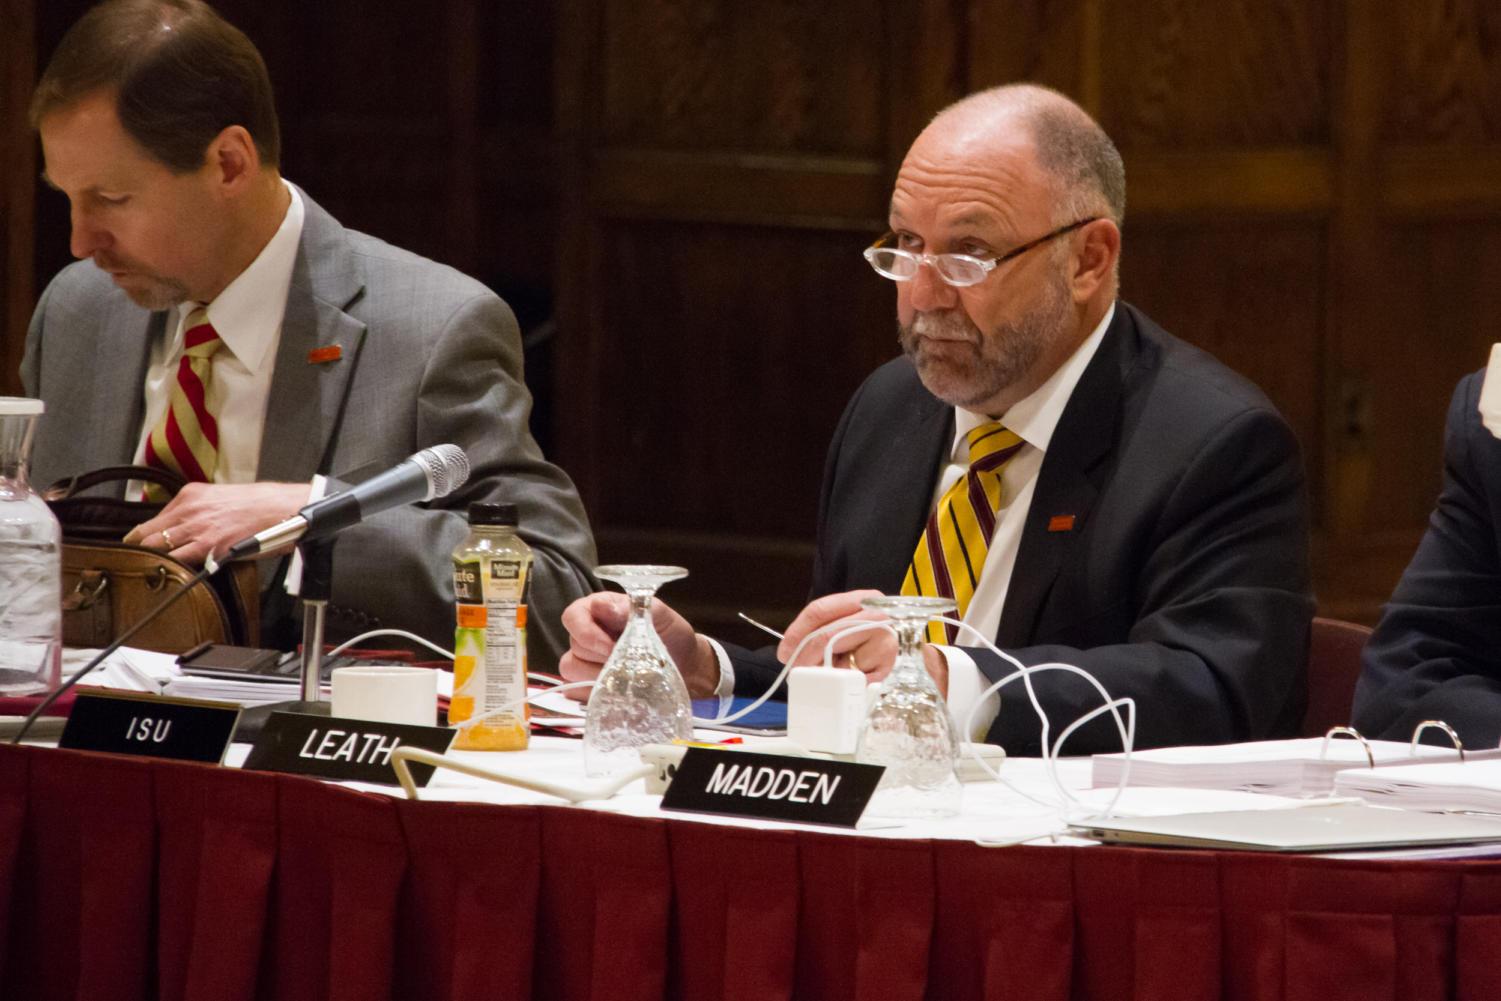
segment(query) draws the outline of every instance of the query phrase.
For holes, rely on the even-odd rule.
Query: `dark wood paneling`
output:
[[[1380,209],[1386,218],[1420,219],[1494,217],[1501,209],[1501,145],[1478,146],[1416,147],[1401,145],[1386,148],[1383,153],[1377,196]]]
[[[1501,142],[1501,46],[1501,8],[1491,0],[1382,4],[1393,57],[1383,65],[1389,66],[1389,97],[1380,133],[1388,142],[1457,145]]]
[[[778,151],[879,155],[883,152],[882,23],[871,0],[764,0],[758,3],[726,3],[721,0],[604,0],[601,43],[603,86],[596,124],[602,144],[649,145],[668,149]]]
[[[882,161],[826,157],[777,157],[715,153],[688,154],[646,150],[610,150],[595,157],[592,186],[594,211],[603,216],[632,216],[641,218],[755,223],[794,227],[875,230],[872,237],[883,231],[889,192]]]
[[[25,119],[34,77],[33,16],[29,0],[0,0],[0,22],[8,26],[0,36],[0,150],[6,151],[0,160],[0,243],[0,395],[16,395],[21,391],[18,371],[24,344],[24,334],[35,296],[33,257],[35,205],[36,144]]]
[[[1128,227],[1122,259],[1122,295],[1176,335],[1204,349],[1259,385],[1287,418],[1302,444],[1317,496],[1322,422],[1320,336],[1324,315],[1323,289],[1324,233],[1319,225],[1260,220],[1203,222],[1136,223]]]
[[[1085,57],[1099,60],[1101,77],[1111,85],[1103,89],[1101,121],[1124,152],[1139,149],[1185,149],[1298,145],[1326,141],[1330,108],[1333,5],[1302,0],[1134,0],[1130,3],[1102,3],[1102,46]]]
[[[1098,97],[1091,86],[1092,61],[1085,57],[1088,50],[1083,43],[1099,18],[1101,0],[1033,0],[999,6],[990,0],[969,0],[967,19],[961,41],[968,53],[968,76],[957,81],[947,100],[930,107],[930,114],[972,90],[1022,80],[1032,80],[1075,95],[1089,108]],[[922,123],[913,123],[905,138],[909,143]],[[924,51],[916,50],[914,57],[924,59]]]
[[[1443,222],[1396,226],[1385,232],[1379,247],[1378,270],[1371,275],[1371,286],[1380,289],[1381,311],[1371,313],[1371,326],[1363,333],[1363,376],[1369,387],[1371,436],[1380,446],[1372,451],[1362,527],[1377,532],[1424,524],[1438,490],[1443,426],[1447,403],[1458,376],[1484,366],[1497,335],[1496,317],[1501,315],[1501,224],[1490,222],[1465,225]]]
[[[803,233],[738,227],[624,223],[608,225],[601,237],[606,271],[599,289],[608,309],[607,336],[612,346],[587,405],[609,461],[593,472],[598,491],[592,515],[601,526],[809,539],[826,446],[849,395],[871,369],[897,352],[891,292],[859,258],[864,235]]]
[[[1281,216],[1323,216],[1329,212],[1333,198],[1333,169],[1329,153],[1315,146],[1293,149],[1270,148],[1253,151],[1197,150],[1140,150],[1127,155],[1128,221],[1144,216],[1178,218],[1195,217],[1212,225],[1217,218],[1238,213],[1256,213]]]

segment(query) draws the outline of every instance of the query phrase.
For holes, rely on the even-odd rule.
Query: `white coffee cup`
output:
[[[332,715],[339,717],[403,724],[431,726],[436,725],[437,689],[437,672],[433,669],[403,665],[370,664],[337,668],[332,673]]]

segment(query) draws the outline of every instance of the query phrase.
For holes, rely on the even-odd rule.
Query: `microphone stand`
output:
[[[303,603],[303,631],[299,698],[257,706],[242,711],[234,740],[248,742],[256,739],[273,711],[323,716],[331,716],[331,704],[322,698],[321,680],[326,614],[331,591],[332,573],[333,537],[299,541],[297,546],[303,565],[299,596]]]
[[[304,608],[300,688],[300,698],[298,702],[284,704],[285,711],[322,715],[329,715],[331,707],[322,697],[321,680],[326,616],[332,581],[333,539],[329,537],[300,542],[298,548],[303,564],[300,594]]]

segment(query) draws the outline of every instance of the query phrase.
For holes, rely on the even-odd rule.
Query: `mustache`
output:
[[[134,270],[133,262],[124,259],[108,256],[97,252],[92,258],[93,262],[100,269],[109,272]]]
[[[911,323],[901,328],[901,340],[905,343],[914,341],[920,337],[946,341],[956,341],[971,344],[979,344],[982,339],[980,331],[967,317],[955,311],[918,313]]]

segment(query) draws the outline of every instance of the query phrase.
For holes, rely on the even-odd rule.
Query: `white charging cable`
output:
[[[807,643],[820,634],[841,625],[842,619],[825,625],[809,633],[797,646],[774,680],[760,696],[739,710],[728,715],[712,719],[694,717],[692,722],[704,725],[720,725],[734,722],[754,711],[770,699],[780,688]],[[885,629],[895,634],[895,630],[885,621],[868,620],[847,626],[831,638],[824,652],[824,667],[832,667],[832,650],[837,641],[846,636],[876,628]]]
[[[416,634],[401,629],[379,629],[360,634],[334,647],[325,657],[331,659],[351,647],[368,639],[386,636],[401,637],[417,643],[450,661],[455,659],[455,653],[445,649]],[[527,679],[552,688],[560,684],[556,677],[544,674],[527,672]]]
[[[1059,796],[1059,802],[1049,804],[1021,790],[1006,780],[975,752],[974,757],[986,773],[1026,799],[1062,811],[1066,817],[1078,810],[1107,818],[1112,815],[1128,781],[1135,734],[1135,701],[1127,697],[1113,698],[1099,681],[1081,667],[1061,662],[1052,662],[1029,666],[1002,650],[971,625],[949,617],[942,617],[937,620],[954,625],[1012,666],[1015,670],[982,691],[967,715],[963,732],[967,735],[973,732],[980,707],[993,694],[998,695],[1003,687],[1020,679],[1041,727],[1040,747],[1046,775]],[[1064,784],[1057,773],[1057,760],[1067,739],[1080,727],[1106,713],[1110,713],[1116,724],[1124,752],[1124,763],[1114,796],[1101,815],[1082,802]],[[1049,743],[1050,721],[1039,700],[1031,678],[1033,673],[1056,670],[1074,674],[1086,679],[1100,695],[1102,704],[1070,723],[1061,733],[1056,742]],[[1123,708],[1127,711],[1125,719],[1120,715]]]

